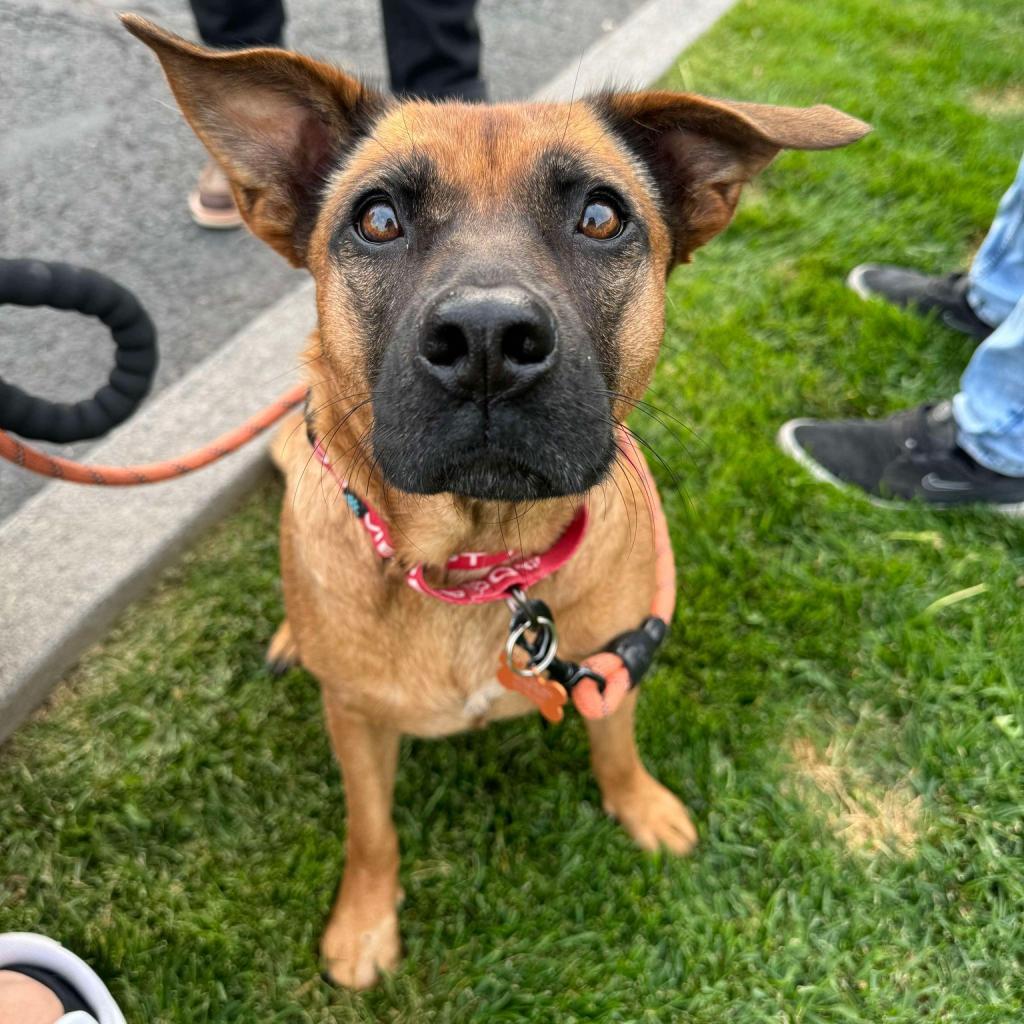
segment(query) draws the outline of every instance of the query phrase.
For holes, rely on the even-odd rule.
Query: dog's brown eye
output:
[[[622,227],[622,221],[619,213],[611,203],[603,199],[594,199],[587,203],[580,218],[577,230],[589,238],[600,240],[605,240],[615,237],[620,231]]]
[[[402,235],[402,230],[396,213],[392,205],[386,201],[380,200],[371,203],[364,209],[359,220],[359,232],[365,240],[376,243],[384,243],[392,241]]]

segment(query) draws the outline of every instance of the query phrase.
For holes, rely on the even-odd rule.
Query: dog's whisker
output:
[[[691,462],[697,463],[689,447],[677,433],[660,419],[657,414],[650,411],[639,405],[627,396],[611,393],[629,405],[632,411],[638,412],[652,420],[668,434],[684,452]]]
[[[636,497],[633,482],[635,480],[643,500],[647,515],[649,527],[653,533],[655,519],[654,506],[650,491],[650,484],[641,467],[635,465],[626,453],[622,451],[625,463],[624,471],[634,502],[635,521],[630,553],[635,545],[639,531],[639,511],[636,506]]]
[[[698,433],[695,428],[684,420],[663,408],[645,400],[631,398],[624,395],[619,395],[639,408],[646,409],[651,416],[665,417],[681,427],[695,440],[706,448],[710,449],[710,443]],[[669,428],[659,419],[665,429]]]
[[[315,416],[324,410],[337,405],[344,401],[356,398],[364,398],[368,401],[372,400],[372,393],[363,391],[361,392],[347,392],[341,395],[335,395],[325,401],[319,405],[311,407],[307,412],[311,417]]]
[[[334,438],[354,413],[369,403],[373,399],[365,398],[348,411],[344,417],[328,431],[323,437],[318,439],[325,452],[328,451]],[[311,450],[299,475],[293,495],[293,507],[305,474],[310,464],[315,458],[315,451]],[[321,464],[320,484],[321,493],[323,494],[323,481],[325,474],[325,469]],[[321,409],[337,403],[340,399],[325,404]],[[324,498],[326,503],[326,494]]]
[[[624,426],[624,428],[634,440],[640,443],[657,459],[659,463],[671,477],[673,490],[682,496],[692,514],[696,514],[696,507],[682,480],[653,445],[630,428]]]
[[[692,462],[696,462],[690,449],[674,431],[660,420],[657,415],[639,407],[634,400],[617,392],[601,389],[601,393],[615,396],[632,405],[639,411],[647,415],[662,427],[666,432],[670,434],[685,452]],[[675,485],[680,486],[679,477],[653,445],[624,423],[619,425],[648,448],[672,477]]]
[[[634,398],[614,389],[608,389],[607,394],[615,396],[636,406],[643,407],[660,416],[664,416],[676,423],[693,436],[693,438],[709,448],[709,443],[700,435],[692,425],[667,410],[644,399]],[[644,382],[630,376],[619,371],[618,376],[630,381],[646,389]]]
[[[309,359],[301,359],[287,369],[281,372],[263,380],[262,383],[273,383],[293,373],[296,373],[318,362],[322,361],[323,357],[322,354],[317,354]]]
[[[621,429],[625,431],[631,438],[642,445],[649,451],[662,467],[670,476],[675,487],[681,487],[681,480],[675,471],[657,449],[646,439],[640,435],[632,428],[622,423]]]
[[[383,447],[374,456],[380,469],[378,477],[381,490],[381,507],[390,512],[392,508],[390,496],[392,489],[388,481],[390,474]],[[392,528],[397,535],[402,537],[413,549],[421,554],[426,554],[423,550],[408,533],[405,529],[400,516],[390,518]],[[417,495],[418,500],[421,505],[426,496]]]
[[[564,146],[571,118],[578,82],[583,60],[585,55],[585,51],[580,53],[580,57],[574,77],[564,126],[559,145]]]
[[[617,478],[617,474],[611,473],[610,479],[618,494],[621,501],[626,520],[627,527],[630,527],[630,510],[624,492],[621,487]],[[631,528],[635,531],[636,527],[636,514],[635,495],[633,495],[634,502],[633,507],[633,524]],[[621,454],[617,450],[614,458],[614,462],[618,463],[621,458]],[[623,478],[627,475],[625,469],[623,471]],[[633,542],[631,538],[631,547]]]
[[[646,473],[640,466],[635,465],[632,459],[623,450],[622,454],[625,461],[625,472],[631,477],[637,481],[645,503],[649,524],[653,531],[655,520],[655,500],[652,490],[651,482]]]

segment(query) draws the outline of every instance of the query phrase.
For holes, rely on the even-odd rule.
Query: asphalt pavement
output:
[[[163,389],[197,366],[258,315],[300,284],[305,277],[244,232],[202,232],[188,217],[184,199],[205,156],[181,118],[150,52],[118,25],[114,11],[132,9],[189,38],[194,32],[186,0],[0,0],[0,256],[61,260],[100,269],[137,293],[160,330],[161,365],[155,387]],[[494,99],[525,97],[577,60],[587,47],[615,30],[644,0],[481,0],[480,18],[484,40],[484,71]],[[0,375],[33,392],[61,402],[86,396],[102,384],[112,362],[110,339],[101,325],[75,314],[0,306]],[[332,61],[379,84],[386,80],[377,0],[291,0],[287,33],[291,47]],[[0,461],[0,522],[45,482]],[[75,458],[86,458],[90,444],[47,447]]]

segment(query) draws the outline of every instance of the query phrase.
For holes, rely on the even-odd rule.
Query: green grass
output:
[[[684,483],[677,491],[659,466],[682,582],[673,634],[641,701],[639,734],[648,764],[692,806],[703,838],[697,856],[682,863],[642,856],[601,812],[578,720],[552,730],[528,719],[445,742],[405,744],[397,791],[407,957],[399,973],[365,997],[331,990],[318,981],[315,942],[341,868],[345,813],[312,679],[298,671],[273,682],[260,671],[262,651],[281,613],[274,535],[279,491],[269,486],[197,548],[76,672],[53,704],[0,753],[0,928],[38,929],[60,937],[96,964],[135,1021],[158,1022],[799,1022],[1018,1022],[1024,1012],[1024,551],[1020,526],[983,514],[887,513],[813,483],[772,447],[777,424],[795,414],[877,414],[952,392],[971,349],[962,338],[846,292],[843,274],[862,259],[893,259],[937,270],[962,264],[988,224],[1024,139],[1022,104],[997,100],[1019,80],[1024,33],[1018,0],[747,0],[684,57],[671,83],[715,94],[788,103],[831,102],[873,122],[877,133],[847,152],[784,155],[747,197],[734,227],[672,280],[668,338],[652,401],[692,425],[700,440],[636,419]],[[811,749],[837,770],[832,777],[802,775],[797,753]],[[934,600],[983,582],[984,593],[929,613]],[[849,819],[861,808],[877,842],[861,849]],[[893,807],[906,809],[908,835],[889,835]]]

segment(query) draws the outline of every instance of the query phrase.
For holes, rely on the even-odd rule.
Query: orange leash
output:
[[[242,424],[202,447],[184,455],[156,463],[124,466],[109,466],[86,464],[47,454],[18,440],[0,429],[0,457],[33,473],[78,484],[116,486],[130,486],[154,483],[180,477],[206,466],[234,452],[263,432],[305,399],[307,386],[303,384],[290,389],[269,406],[257,413]]]
[[[671,624],[676,602],[676,569],[667,522],[656,483],[645,458],[629,434],[622,430],[620,434],[620,450],[641,475],[652,521],[655,562],[655,585],[650,614],[666,624]],[[605,688],[603,694],[593,680],[585,679],[573,689],[572,699],[579,713],[585,718],[596,719],[607,717],[615,711],[625,698],[632,686],[628,670],[620,657],[611,651],[602,651],[585,659],[583,663],[605,679]]]

